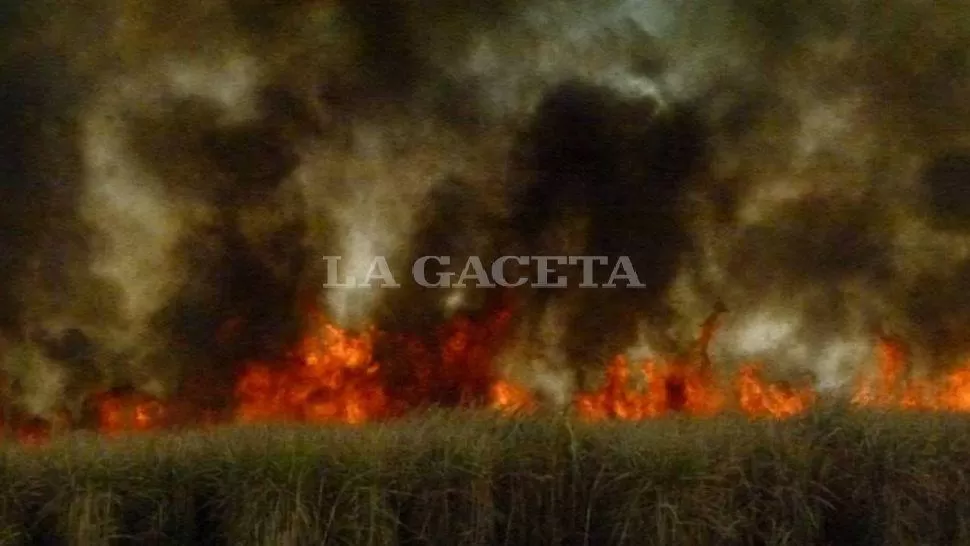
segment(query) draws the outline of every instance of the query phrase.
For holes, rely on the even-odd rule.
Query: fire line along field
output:
[[[970,7],[963,1],[534,0],[458,1],[348,0],[92,0],[83,4],[32,0],[0,8],[0,545],[494,545],[907,545],[970,545],[970,272]]]

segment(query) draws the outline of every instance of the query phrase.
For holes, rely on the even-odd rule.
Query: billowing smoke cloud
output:
[[[5,176],[0,203],[0,328],[10,348],[4,362],[10,398],[31,413],[50,413],[66,399],[75,413],[90,390],[122,387],[224,402],[239,361],[277,356],[299,335],[307,306],[317,305],[343,326],[424,332],[456,311],[474,312],[494,304],[499,291],[426,289],[410,283],[409,266],[418,255],[482,256],[539,254],[629,257],[645,289],[516,290],[517,335],[503,359],[542,370],[535,382],[556,383],[547,370],[588,370],[612,354],[640,345],[659,352],[682,351],[718,299],[732,311],[714,349],[723,360],[762,357],[784,366],[813,369],[831,382],[865,358],[874,332],[890,330],[910,341],[921,363],[937,368],[965,354],[969,307],[963,281],[970,271],[966,190],[970,152],[966,10],[959,2],[799,2],[780,5],[743,0],[713,2],[508,0],[500,2],[367,2],[220,0],[172,3],[104,0],[81,7],[39,2],[0,13],[4,36],[0,150]],[[374,256],[385,256],[405,286],[398,290],[321,288],[328,274],[323,256],[341,256],[341,272],[363,278]]]
[[[581,288],[576,278],[567,292],[546,289],[531,293],[528,308],[539,325],[544,314],[558,308],[561,335],[552,338],[552,351],[561,351],[562,360],[586,367],[599,367],[612,355],[622,352],[636,341],[640,322],[647,320],[649,332],[662,333],[671,326],[673,309],[667,305],[666,292],[678,272],[680,261],[690,252],[691,240],[679,217],[684,208],[689,178],[705,157],[706,135],[695,112],[663,109],[650,97],[625,98],[606,88],[568,82],[553,89],[539,105],[520,146],[517,172],[525,178],[522,194],[514,196],[511,223],[517,239],[523,242],[528,255],[574,255],[602,257],[597,285],[609,282],[607,273],[616,268],[620,259],[628,259],[642,288]],[[674,340],[664,337],[657,339],[663,350],[675,350]]]
[[[808,3],[792,13],[760,3],[732,4],[730,20],[741,23],[734,51],[744,52],[744,65],[731,70],[744,75],[729,85],[713,85],[697,96],[707,103],[716,154],[699,195],[707,212],[692,217],[704,256],[692,273],[705,293],[724,298],[736,316],[718,349],[736,356],[757,344],[755,330],[777,337],[769,347],[748,351],[779,363],[814,368],[832,382],[869,356],[866,346],[877,332],[892,332],[911,342],[917,363],[939,369],[966,355],[964,298],[959,294],[965,263],[966,231],[960,226],[960,154],[966,142],[967,109],[959,91],[967,86],[966,28],[951,18],[964,9],[955,3],[928,5],[904,2],[891,13],[879,11],[876,4]]]

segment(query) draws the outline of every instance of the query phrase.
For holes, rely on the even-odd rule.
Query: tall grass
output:
[[[397,422],[363,427],[251,427],[116,440],[69,436],[42,450],[7,446],[0,454],[0,544],[215,544],[229,546],[327,544],[368,545],[438,544],[442,545],[757,544],[970,544],[970,418],[956,415],[860,413],[829,408],[786,422],[751,422],[732,416],[701,420],[678,418],[637,423],[579,423],[558,417],[518,419],[436,412]]]

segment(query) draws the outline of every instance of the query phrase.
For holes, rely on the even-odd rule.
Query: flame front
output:
[[[261,421],[289,420],[313,422],[325,422],[336,421],[356,424],[384,416],[388,405],[379,374],[379,364],[373,360],[374,331],[370,330],[358,335],[353,335],[317,317],[313,331],[304,338],[299,349],[281,364],[252,363],[246,366],[237,384],[236,393],[238,400],[236,416],[239,421],[246,423]]]
[[[662,363],[652,360],[645,361],[640,367],[643,385],[638,385],[632,379],[630,366],[627,358],[618,355],[608,367],[604,386],[596,392],[579,394],[576,398],[577,410],[584,419],[595,420],[611,418],[635,420],[657,417],[673,411],[682,411],[688,414],[701,416],[715,414],[723,408],[725,400],[724,395],[707,372],[681,361]]]
[[[536,408],[536,402],[529,390],[506,380],[499,380],[492,386],[490,395],[492,408],[508,414],[521,413],[532,413]]]
[[[457,316],[426,336],[381,333],[373,327],[355,333],[336,326],[319,313],[312,315],[312,326],[293,351],[278,362],[252,362],[243,366],[235,386],[236,403],[229,421],[241,423],[290,421],[316,423],[333,422],[356,424],[398,416],[424,405],[487,407],[509,415],[534,412],[541,406],[531,390],[499,375],[492,366],[510,331],[512,309],[503,306],[479,319]],[[716,313],[703,324],[693,353],[666,359],[656,358],[633,364],[622,354],[608,362],[601,388],[575,394],[571,409],[585,420],[640,420],[658,418],[674,413],[702,417],[735,411],[751,418],[785,419],[808,411],[820,397],[812,386],[766,380],[761,364],[743,363],[729,380],[709,359],[707,348],[716,327]],[[906,346],[900,339],[884,337],[877,342],[873,371],[857,376],[851,400],[856,406],[931,411],[970,412],[970,363],[934,378],[917,376],[913,372]],[[92,397],[96,430],[110,436],[123,432],[158,430],[186,422],[175,415],[190,414],[189,423],[214,422],[216,418],[137,392],[106,392]],[[0,420],[11,436],[23,445],[44,445],[57,430],[71,429],[66,413],[51,421],[28,416],[20,418],[6,406]]]
[[[761,376],[761,367],[756,365],[746,365],[741,368],[737,381],[740,405],[745,413],[754,417],[786,418],[805,412],[814,404],[817,394],[811,386],[805,386],[797,388],[786,382],[776,383],[766,383]]]
[[[238,402],[236,417],[239,422],[271,421],[340,422],[354,424],[390,417],[422,405],[435,404],[470,406],[489,401],[495,406],[515,410],[529,405],[521,401],[523,394],[514,387],[498,380],[492,368],[492,361],[500,345],[510,317],[508,310],[500,310],[479,323],[459,315],[441,327],[429,340],[412,336],[384,334],[372,328],[360,334],[353,334],[330,323],[320,314],[315,315],[315,327],[301,344],[300,349],[283,362],[275,364],[255,363],[246,366],[237,384],[236,391]],[[383,348],[384,362],[379,362],[374,353],[379,344]]]
[[[936,378],[918,377],[912,372],[910,356],[903,341],[887,337],[880,340],[877,347],[877,369],[875,373],[861,375],[858,379],[853,401],[856,405],[884,408],[901,408],[914,410],[933,411],[970,412],[970,361]]]
[[[609,367],[605,385],[599,391],[577,395],[576,402],[578,413],[586,419],[593,420],[612,418],[626,420],[639,420],[664,416],[676,412],[699,417],[711,416],[732,408],[751,417],[788,418],[808,410],[818,396],[811,386],[793,387],[786,382],[772,383],[763,379],[760,366],[750,364],[740,367],[733,392],[723,387],[714,376],[702,367],[691,366],[689,362],[677,361],[666,363],[648,360],[638,368],[644,385],[639,387],[632,382],[629,363],[624,357],[617,357]]]
[[[129,431],[144,431],[165,428],[167,424],[166,420],[168,409],[164,402],[149,396],[139,393],[123,394],[103,393],[95,396],[97,412],[97,425],[100,432],[107,435],[114,435]]]

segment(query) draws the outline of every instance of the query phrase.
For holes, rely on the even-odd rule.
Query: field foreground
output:
[[[379,545],[578,544],[970,544],[970,417],[950,414],[863,412],[823,407],[793,420],[751,422],[731,415],[708,419],[675,418],[637,423],[579,423],[559,417],[499,418],[477,414],[431,413],[393,423],[355,427],[251,427],[109,440],[95,437],[68,437],[46,448],[4,447],[0,461],[0,544],[218,544],[226,546],[320,544]]]

